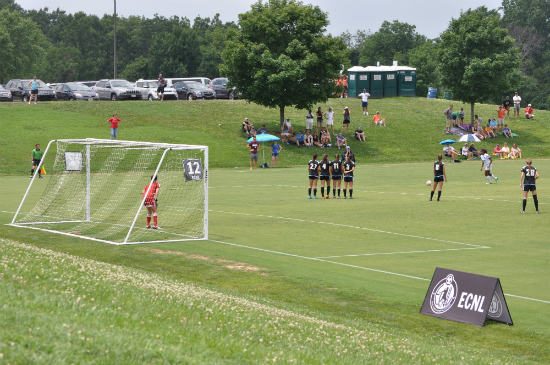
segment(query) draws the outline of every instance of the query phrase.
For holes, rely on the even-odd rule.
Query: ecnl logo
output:
[[[434,288],[431,294],[430,301],[430,305],[431,309],[434,313],[439,314],[447,312],[453,305],[457,297],[458,287],[453,274],[448,274],[445,278],[438,282]]]
[[[501,317],[503,308],[502,303],[497,293],[494,293],[491,303],[491,304],[488,310],[488,316],[495,318]]]

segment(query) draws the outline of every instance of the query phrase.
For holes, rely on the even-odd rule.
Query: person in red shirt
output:
[[[497,128],[496,132],[499,132],[502,127],[503,129],[505,114],[505,110],[502,104],[496,111],[497,111],[497,118],[498,116],[497,123]]]
[[[253,161],[254,163],[254,168],[257,169],[258,153],[259,142],[256,140],[256,136],[254,134],[253,139],[250,143],[248,143],[247,147],[251,153],[250,166],[250,170],[254,169],[253,168]]]
[[[109,139],[113,140],[117,138],[118,124],[121,120],[118,118],[117,117],[116,113],[114,113],[112,119],[111,117],[108,121],[108,123],[111,123],[111,138]]]
[[[528,107],[525,108],[525,117],[528,119],[530,119],[534,118],[533,109],[531,106],[531,104],[528,104]]]
[[[157,201],[158,196],[160,189],[160,185],[157,181],[158,176],[151,176],[152,183],[149,184],[143,189],[142,194],[143,194],[142,199],[144,199],[144,206],[148,209],[147,220],[147,224],[146,228],[151,228],[150,221],[151,223],[151,216],[153,216],[153,229],[159,229],[157,222],[158,218]]]

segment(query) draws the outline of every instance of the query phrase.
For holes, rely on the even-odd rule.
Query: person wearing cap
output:
[[[369,99],[371,95],[365,90],[367,89],[363,89],[363,93],[360,94],[356,97],[361,97],[362,99],[362,103],[363,113],[364,115],[368,115],[368,99]]]
[[[331,134],[335,135],[334,134],[334,120],[333,122],[334,114],[332,106],[331,108],[330,106],[328,110],[325,114],[326,118],[327,132],[330,125],[331,130]]]
[[[467,144],[466,142],[462,148],[462,156],[466,156],[467,158],[467,160],[473,160],[473,152],[471,152],[468,146],[468,142]]]
[[[513,138],[513,137],[512,133],[510,129],[507,125],[508,124],[505,124],[502,132],[505,137],[509,138]]]
[[[28,86],[32,87],[31,88],[31,92],[29,102],[28,104],[30,105],[34,96],[34,104],[38,103],[37,102],[38,90],[39,85],[40,87],[40,82],[37,81],[37,77],[35,75],[32,80],[28,82]]]
[[[509,96],[506,96],[505,100],[502,103],[503,108],[507,111],[507,118],[509,118],[510,107],[512,106],[512,101]]]
[[[304,145],[305,137],[301,129],[298,134],[296,136],[296,143],[297,147],[300,147],[301,144]]]
[[[336,138],[336,144],[337,148],[342,148],[343,146],[347,146],[348,149],[350,147],[348,146],[347,145],[347,140],[342,134],[342,132],[340,132]]]
[[[459,154],[454,147],[450,146],[450,143],[446,143],[446,146],[444,147],[443,148],[444,155],[448,157],[452,157],[451,158],[455,163],[455,156],[458,156]]]
[[[344,121],[343,119],[343,124],[341,132],[342,134],[344,131],[345,128],[346,130],[346,134],[349,130],[349,125],[351,121],[350,118],[350,111],[348,107],[346,106],[344,109],[343,113]]]
[[[258,129],[256,133],[259,134],[268,134],[268,132],[266,128],[266,125],[264,124],[262,124],[262,126],[259,130]]]
[[[381,118],[381,117],[378,111],[377,111],[373,118],[372,122],[376,125],[382,126],[383,124],[385,128],[386,126],[385,118]]]
[[[520,116],[520,108],[521,98],[518,94],[518,92],[515,92],[515,94],[513,98],[514,108],[514,118]]]
[[[532,104],[528,104],[528,106],[529,107],[525,108],[525,117],[528,119],[530,119],[534,118],[533,109],[531,105]]]
[[[248,118],[245,118],[245,120],[243,122],[242,130],[250,136],[251,130],[253,127],[252,123],[250,123]]]
[[[294,136],[294,131],[289,117],[287,117],[285,122],[287,125],[288,129],[292,136],[293,134]]]

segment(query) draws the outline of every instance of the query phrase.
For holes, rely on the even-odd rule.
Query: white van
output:
[[[209,87],[211,80],[211,79],[204,77],[189,77],[187,78],[165,78],[165,79],[167,83],[167,87],[171,87],[176,83],[182,81],[192,81],[201,83],[206,86]]]

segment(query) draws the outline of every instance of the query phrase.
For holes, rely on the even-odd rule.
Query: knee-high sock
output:
[[[438,193],[438,198],[437,198],[439,201],[441,194],[441,190],[439,190]]]
[[[353,189],[349,189],[350,197],[351,198],[353,194]]]
[[[525,199],[523,199],[523,207],[522,211],[525,211],[527,200]]]
[[[317,189],[315,188],[313,189],[314,195],[315,197],[317,193]]]
[[[147,224],[149,227],[151,220],[151,214],[147,214]]]
[[[538,199],[537,195],[533,195],[533,198],[536,210],[536,211],[540,210],[538,208]]]
[[[308,189],[308,195],[311,196],[311,190],[313,189],[309,188]]]
[[[340,197],[341,189],[337,189],[338,195],[338,197]]]
[[[486,176],[486,177],[489,182],[490,184],[491,182],[490,176]]]
[[[345,198],[346,196],[346,189],[343,189],[343,192]]]
[[[321,187],[321,194],[323,198],[324,196],[324,187]]]
[[[433,189],[431,192],[430,199],[432,199],[434,194],[434,193]]]
[[[156,228],[157,224],[157,220],[158,216],[157,213],[154,213],[153,215],[153,219],[154,225]]]

